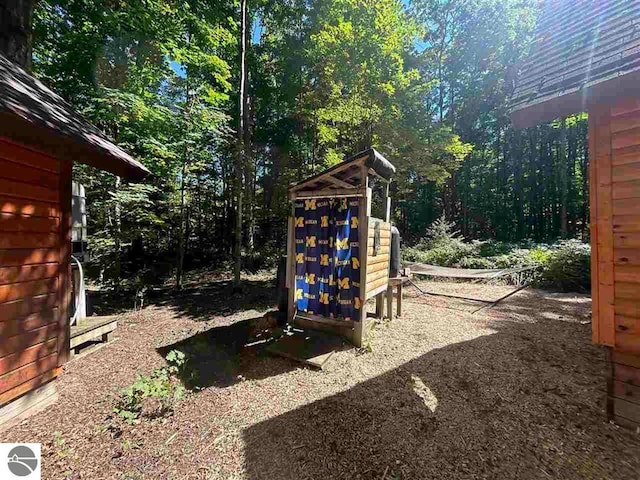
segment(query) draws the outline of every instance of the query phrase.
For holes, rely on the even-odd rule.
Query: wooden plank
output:
[[[633,202],[640,198],[640,180],[634,179],[627,179],[629,180],[618,182],[613,184],[612,197],[615,200],[627,199],[629,201]]]
[[[30,265],[11,267],[0,267],[0,285],[4,285],[13,283],[34,281],[56,277],[58,274],[59,267],[58,263],[47,263],[49,264],[37,265]]]
[[[628,300],[618,300],[615,304],[615,314],[630,317],[636,318],[640,318],[640,302]]]
[[[318,368],[322,369],[326,363],[343,344],[343,338],[311,331],[301,332],[294,331],[292,335],[286,335],[277,340],[266,348],[269,353],[285,357]]]
[[[360,286],[360,310],[358,320],[354,326],[353,337],[353,342],[356,347],[361,347],[367,330],[367,317],[365,305],[367,297],[367,286],[366,282],[368,267],[368,263],[365,256],[368,249],[369,240],[368,239],[369,223],[370,219],[368,213],[371,206],[371,201],[372,191],[368,186],[368,176],[364,167],[362,167],[361,176],[367,196],[359,201],[359,246],[360,268],[360,276],[359,280]]]
[[[55,368],[57,363],[57,352],[41,358],[36,361],[0,376],[0,393],[3,393],[13,388],[45,373],[46,372]]]
[[[640,386],[640,369],[631,366],[614,363],[614,379],[620,381],[636,386]]]
[[[376,257],[379,256],[390,255],[390,245],[381,245],[380,247],[377,255],[375,255]],[[370,243],[367,249],[367,256],[370,257],[374,257],[374,250],[373,246]]]
[[[390,229],[382,229],[381,227],[380,232],[380,238],[383,239],[390,239],[391,237],[391,233]],[[375,236],[375,229],[370,227],[368,233],[368,235],[369,239],[373,239]]]
[[[388,255],[379,255],[375,256],[367,256],[367,265],[372,266],[380,263],[385,264],[389,264],[390,260],[390,256]]]
[[[634,355],[623,352],[618,351],[614,350],[611,353],[611,360],[612,362],[637,368],[640,369],[640,355]]]
[[[24,318],[6,319],[0,322],[0,336],[3,338],[11,337],[17,335],[23,334],[49,324],[56,322],[58,318],[58,311],[56,307],[55,309],[45,311],[32,314]]]
[[[614,397],[623,399],[640,405],[640,386],[636,386],[625,383],[620,381],[614,380],[613,391]]]
[[[616,233],[613,235],[614,241],[614,245],[616,248],[627,249],[629,248],[634,249],[640,248],[640,232],[630,232],[628,233]]]
[[[57,338],[52,338],[42,343],[34,345],[16,353],[0,358],[0,375],[4,374],[33,362],[40,358],[53,354],[57,354]]]
[[[628,163],[621,165],[613,166],[612,171],[612,179],[614,183],[614,190],[616,182],[626,182],[630,180],[636,180],[640,179],[640,156],[637,162],[633,163]]]
[[[615,320],[616,328],[617,332],[627,333],[627,334],[640,336],[640,318],[627,317],[620,315],[616,315]]]
[[[616,265],[627,265],[640,266],[640,250],[636,249],[628,249],[616,248],[615,253],[614,260]]]
[[[369,299],[374,297],[377,295],[386,291],[388,287],[387,285],[381,285],[376,288],[372,290],[368,290],[366,300],[370,300]]]
[[[0,358],[20,351],[30,346],[41,343],[52,338],[56,338],[58,331],[58,324],[53,323],[26,333],[3,339],[3,340],[0,344]]]
[[[3,405],[10,401],[19,397],[35,389],[56,377],[62,370],[58,368],[46,372],[41,375],[30,380],[4,393],[0,394],[0,405]]]
[[[389,269],[385,268],[376,272],[367,272],[367,276],[366,281],[367,284],[371,284],[380,279],[384,278],[388,279],[388,270]]]
[[[79,335],[73,336],[70,340],[70,348],[74,348],[85,343],[98,338],[105,334],[109,333],[117,329],[117,323],[118,322],[114,321],[107,324],[94,328]]]
[[[45,171],[56,173],[60,171],[60,162],[54,157],[39,151],[34,150],[14,142],[4,137],[0,137],[0,158],[11,161],[18,164],[25,165]]]
[[[58,297],[55,293],[48,295],[44,295],[33,298],[25,299],[7,303],[0,304],[0,316],[4,321],[16,318],[25,317],[33,313],[40,312],[52,309],[58,305]]]
[[[386,288],[388,284],[388,277],[384,277],[382,278],[377,280],[373,282],[367,284],[367,291],[373,291],[383,286]]]
[[[598,176],[598,167],[597,162],[593,160],[595,158],[596,150],[595,136],[596,126],[595,118],[591,119],[591,114],[595,117],[596,113],[590,110],[590,115],[588,123],[588,149],[590,161],[589,162],[589,192],[590,226],[591,258],[591,278],[592,300],[592,342],[596,344],[600,342],[599,330],[600,322],[599,299],[599,282],[598,243],[598,230],[597,226],[598,216],[597,204],[598,184],[597,180]]]
[[[636,423],[640,423],[640,405],[635,403],[630,402],[623,399],[615,398],[613,399],[614,405],[614,413],[616,417],[622,417],[626,419]]]
[[[0,286],[0,303],[10,302],[21,299],[29,299],[33,297],[53,293],[57,293],[58,285],[58,278],[50,278],[48,279]]]
[[[310,191],[302,191],[298,192],[290,190],[289,195],[290,200],[302,199],[323,198],[350,197],[364,197],[366,194],[366,190],[361,187],[355,187],[350,189],[336,188],[328,188]]]
[[[611,122],[611,130],[613,134],[617,134],[624,131],[631,130],[636,128],[640,128],[640,113],[636,110],[632,110],[620,115],[612,115]]]
[[[10,214],[39,217],[59,217],[60,213],[59,209],[56,204],[24,199],[9,197],[0,195],[0,212]]]
[[[640,145],[633,145],[625,148],[613,150],[612,166],[623,165],[629,163],[633,163],[640,162]]]
[[[43,202],[58,203],[59,199],[59,191],[22,182],[0,178],[0,195],[33,200]]]
[[[0,410],[0,432],[4,431],[18,423],[36,412],[49,405],[58,398],[55,382],[48,382],[23,395],[19,398],[3,406]]]
[[[0,178],[3,178],[40,186],[55,190],[58,188],[58,174],[24,165],[18,163],[8,161],[0,157]]]
[[[53,248],[58,246],[59,236],[55,233],[34,233],[27,235],[17,232],[5,232],[0,237],[0,249],[32,249]]]
[[[635,300],[640,302],[640,288],[637,284],[633,283],[621,282],[615,282],[615,299],[626,299]]]
[[[298,311],[296,314],[296,319],[302,319],[314,322],[322,323],[326,325],[331,325],[340,327],[344,327],[353,328],[356,322],[353,320],[342,320],[325,317],[320,315],[312,314],[306,312]]]
[[[640,127],[636,127],[619,132],[611,135],[611,149],[619,149],[637,145],[640,145]]]
[[[630,113],[638,114],[640,109],[640,99],[634,98],[626,98],[616,102],[611,108],[611,116],[614,117],[625,116]]]
[[[59,188],[61,202],[60,206],[61,216],[59,235],[60,269],[58,288],[60,312],[58,326],[58,366],[61,366],[70,359],[70,324],[72,295],[71,286],[72,281],[70,260],[71,252],[72,224],[72,161],[61,162],[60,184]]]
[[[388,271],[389,267],[388,263],[386,262],[378,262],[376,263],[368,263],[368,266],[367,271],[368,275],[374,273],[381,271]],[[374,258],[376,257],[372,257],[370,258]]]
[[[616,283],[620,282],[627,283],[634,283],[639,292],[638,298],[640,295],[640,266],[632,265],[615,265],[615,279]]]
[[[640,232],[640,215],[614,215],[613,220],[613,225],[614,233],[636,232]]]
[[[631,202],[627,199],[613,200],[613,211],[614,215],[640,215],[640,202]]]
[[[628,353],[636,354],[640,354],[640,336],[636,334],[624,332],[616,332],[615,341],[615,347],[619,350]]]
[[[600,344],[611,346],[615,345],[614,300],[614,268],[613,263],[615,242],[613,237],[612,216],[612,192],[611,149],[610,114],[608,107],[603,107],[595,116],[596,125],[595,134],[595,154],[593,158],[597,165],[597,177],[596,182],[598,190],[596,202],[598,215],[597,219],[598,229],[597,247],[598,251],[599,329],[599,336]]]
[[[0,216],[0,232],[44,233],[50,233],[57,232],[59,228],[59,219],[52,217],[40,217],[26,216],[2,213]]]

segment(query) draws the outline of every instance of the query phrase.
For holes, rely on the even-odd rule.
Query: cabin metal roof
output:
[[[141,178],[150,172],[140,163],[115,144],[100,130],[82,117],[63,99],[17,65],[0,55],[0,135],[4,136],[72,160],[91,165],[123,177]]]
[[[529,55],[520,66],[517,81],[511,102],[512,119],[516,127],[524,127],[587,110],[589,104],[607,102],[620,96],[638,96],[640,92],[640,0],[547,0],[537,27],[535,38]]]
[[[348,189],[361,186],[363,181],[363,171],[375,175],[388,183],[396,170],[394,166],[381,154],[376,150],[372,148],[354,155],[328,169],[299,182],[292,183],[289,187],[289,192],[313,191],[327,191]]]

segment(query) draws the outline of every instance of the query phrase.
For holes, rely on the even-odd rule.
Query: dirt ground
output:
[[[640,435],[608,423],[604,414],[605,367],[603,351],[590,343],[590,302],[589,297],[524,290],[496,307],[471,314],[481,303],[430,296],[416,297],[416,290],[407,289],[403,317],[377,326],[366,349],[358,350],[345,344],[321,372],[264,353],[264,344],[243,346],[248,321],[271,307],[277,294],[268,281],[249,280],[244,294],[233,296],[228,282],[216,282],[173,296],[156,296],[144,310],[121,314],[115,342],[69,363],[58,381],[59,402],[0,435],[1,441],[39,442],[43,443],[43,479],[331,479],[638,479],[640,474]],[[164,363],[162,355],[176,346],[197,344],[197,388],[177,404],[172,415],[129,426],[112,420],[113,403],[120,389]],[[421,289],[486,299],[502,296],[510,287],[422,282]]]

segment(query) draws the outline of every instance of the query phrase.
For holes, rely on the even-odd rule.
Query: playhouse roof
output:
[[[298,191],[343,190],[361,186],[363,178],[363,167],[366,167],[368,173],[373,174],[389,182],[396,169],[386,158],[373,148],[371,148],[350,157],[328,169],[299,182],[292,183],[289,187],[290,192]]]
[[[0,55],[0,135],[57,155],[61,158],[66,158],[85,163],[121,176],[139,178],[149,173],[145,167],[116,145],[101,131],[82,117],[63,99],[17,65]]]
[[[530,53],[521,66],[512,100],[512,119],[515,127],[527,127],[546,121],[587,110],[589,104],[607,102],[621,95],[636,96],[640,95],[640,0],[547,0],[537,28],[535,39]]]

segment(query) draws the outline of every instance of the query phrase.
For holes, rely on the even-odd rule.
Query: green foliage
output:
[[[565,292],[586,292],[590,291],[590,246],[575,240],[561,242],[552,249],[543,264],[543,268],[538,279],[538,285],[542,287]]]
[[[519,244],[496,241],[478,241],[466,242],[455,229],[455,225],[442,217],[430,226],[425,237],[416,246],[403,248],[401,252],[404,261],[416,262],[447,267],[478,269],[495,269],[499,268],[538,267],[533,277],[536,286],[565,292],[570,291],[582,292],[590,290],[590,246],[577,240],[560,241],[552,245],[538,244],[528,241]]]
[[[137,423],[143,414],[144,401],[149,399],[157,402],[151,412],[146,412],[146,416],[153,417],[165,415],[171,411],[175,402],[183,398],[186,389],[179,383],[175,376],[184,369],[186,364],[186,358],[183,352],[174,349],[168,353],[166,360],[168,365],[154,370],[149,376],[139,376],[135,382],[121,391],[120,395],[114,407],[114,412],[126,422],[132,424]]]

